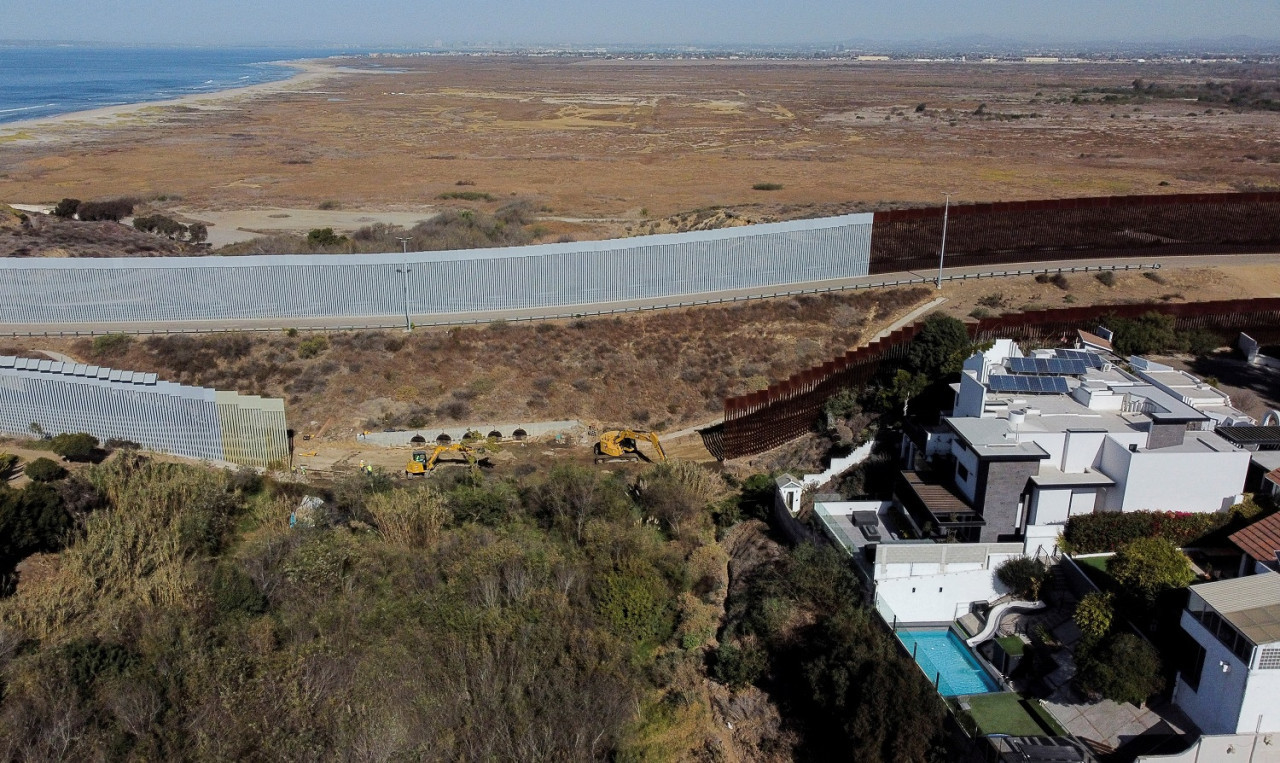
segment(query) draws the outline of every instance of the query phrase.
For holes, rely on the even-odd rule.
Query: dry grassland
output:
[[[52,201],[64,196],[163,195],[186,211],[282,206],[306,209],[330,201],[348,209],[426,211],[459,186],[493,196],[492,207],[514,197],[534,199],[548,218],[564,218],[561,230],[586,227],[585,236],[647,231],[650,221],[709,206],[728,205],[770,220],[888,202],[936,202],[947,189],[963,201],[1280,187],[1280,112],[1229,111],[1171,98],[1106,104],[1085,88],[1128,87],[1135,78],[1172,85],[1244,77],[1275,78],[1275,73],[1202,66],[1108,65],[1041,66],[777,62],[579,61],[443,57],[396,60],[400,73],[334,75],[303,90],[229,102],[221,109],[154,108],[122,127],[28,126],[0,146],[0,199],[13,202]],[[752,190],[759,183],[778,183],[780,191]]]

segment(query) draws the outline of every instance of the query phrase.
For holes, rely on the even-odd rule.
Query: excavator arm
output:
[[[653,432],[629,430],[611,430],[602,433],[597,444],[597,462],[616,459],[636,460],[642,456],[635,445],[638,440],[646,440],[653,445],[661,460],[666,461],[665,453],[657,435]]]

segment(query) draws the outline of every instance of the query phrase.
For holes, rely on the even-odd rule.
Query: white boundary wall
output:
[[[0,360],[0,431],[16,434],[30,434],[34,423],[46,434],[86,432],[103,441],[114,438],[134,441],[145,448],[187,457],[261,467],[288,461],[288,441],[283,401],[161,381],[154,375],[79,364],[3,356]]]
[[[105,323],[290,318],[366,317],[440,314],[591,304],[668,297],[863,276],[869,272],[872,213],[698,232],[602,241],[425,253],[354,255],[295,255],[72,259],[58,258],[0,258],[0,324]]]

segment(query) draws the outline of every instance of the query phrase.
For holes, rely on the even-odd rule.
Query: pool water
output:
[[[897,635],[931,682],[936,681],[940,695],[947,697],[995,692],[1001,689],[981,666],[965,644],[952,630],[898,630]]]

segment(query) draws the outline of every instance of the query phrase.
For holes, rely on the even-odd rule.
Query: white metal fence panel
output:
[[[869,273],[872,214],[856,215],[606,241],[428,253],[357,255],[280,255],[234,257],[59,259],[0,259],[0,324],[117,323],[247,319],[361,317],[458,313],[591,304],[671,297],[863,276]]]

